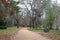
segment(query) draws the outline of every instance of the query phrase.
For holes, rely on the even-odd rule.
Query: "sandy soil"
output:
[[[35,32],[30,31],[25,28],[23,28],[19,30],[16,34],[17,35],[13,35],[15,36],[10,39],[15,40],[52,40],[50,39],[49,39],[45,37],[44,37],[41,35]]]

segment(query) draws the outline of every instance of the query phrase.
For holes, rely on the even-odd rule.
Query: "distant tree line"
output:
[[[50,32],[48,31],[55,28],[56,29],[58,29],[58,22],[57,24],[58,18],[60,14],[58,13],[60,13],[59,9],[60,11],[60,6],[58,6],[57,1],[58,0],[56,0],[53,4],[51,0],[32,0],[34,1],[29,0],[29,3],[28,1],[27,4],[29,4],[31,9],[29,11],[29,9],[26,4],[26,3],[24,3],[22,0],[22,4],[24,4],[27,10],[26,13],[27,13],[26,17],[25,15],[23,19],[22,17],[23,22],[22,23],[26,25],[24,26],[27,26],[31,28],[37,28],[35,29],[40,28],[44,28],[45,33],[46,32]],[[55,24],[56,28],[54,27],[53,27],[56,22],[56,26]],[[45,17],[43,19],[43,15],[45,14]],[[22,16],[23,16],[23,15],[22,14]],[[24,19],[25,19],[25,20],[24,21]],[[29,19],[29,20],[28,21],[28,19]],[[21,20],[20,19],[20,21],[21,21]],[[25,22],[26,21],[28,22]],[[27,25],[28,24],[30,25]]]

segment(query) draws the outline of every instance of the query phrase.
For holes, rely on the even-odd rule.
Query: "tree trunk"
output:
[[[17,26],[18,29],[19,27],[19,22],[16,18]]]

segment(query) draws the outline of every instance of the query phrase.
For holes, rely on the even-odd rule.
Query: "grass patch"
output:
[[[42,32],[43,32],[43,29],[42,28],[38,29],[35,28],[33,29],[34,28],[30,29],[31,31]]]
[[[18,30],[17,29],[16,27],[9,27],[6,29],[0,29],[0,34],[3,34],[12,33]]]
[[[49,34],[53,34],[60,35],[60,30],[57,30],[53,29],[48,32]],[[34,28],[33,30],[33,28],[29,30],[39,32],[44,32],[44,29],[42,28],[36,29]]]
[[[60,35],[60,30],[50,30],[49,33],[51,33],[55,34]]]

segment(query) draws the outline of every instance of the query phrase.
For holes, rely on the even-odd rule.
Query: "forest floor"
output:
[[[35,29],[28,29],[34,32],[37,32],[39,34],[52,40],[60,40],[60,30],[57,30],[53,29],[48,32],[46,32],[42,31],[45,29],[39,29],[33,28]]]
[[[54,40],[60,40],[60,35],[58,35],[51,33],[46,33],[42,32],[44,33],[40,32],[39,34],[48,38]]]
[[[18,30],[18,28],[16,27],[9,27],[6,29],[0,29],[0,40],[11,40],[11,36],[12,38],[16,33]]]
[[[36,31],[30,30],[27,28],[19,28],[17,32],[6,34],[0,35],[0,40],[60,40],[60,35],[51,34],[49,33],[42,32],[42,30],[38,31],[40,32]]]
[[[52,40],[48,38],[41,35],[36,32],[35,32],[28,30],[26,29],[28,28],[22,28],[14,35],[15,36],[10,38],[13,40]]]

